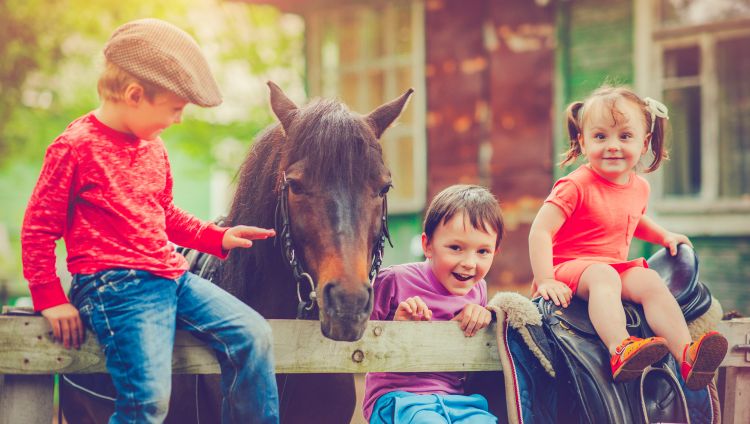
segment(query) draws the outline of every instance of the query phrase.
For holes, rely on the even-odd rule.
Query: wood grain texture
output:
[[[323,337],[317,321],[283,320],[269,320],[273,330],[276,371],[280,373],[358,373],[374,371],[459,371],[500,370],[500,363],[494,336],[495,324],[484,330],[474,337],[466,339],[455,322],[370,322],[363,338],[356,342],[337,342]],[[90,332],[80,350],[67,350],[52,340],[50,328],[41,316],[0,316],[0,374],[20,374],[89,373],[106,372],[104,358],[99,346]],[[209,348],[187,333],[178,331],[173,358],[173,373],[214,374],[219,372],[218,364]]]
[[[411,322],[371,321],[362,339],[356,342],[336,342],[322,336],[317,321],[286,320],[269,320],[273,330],[276,371],[280,373],[356,373],[390,371],[396,372],[455,371],[493,371],[501,369],[494,333],[496,327],[494,323],[473,338],[464,337],[456,322]],[[37,375],[60,373],[88,373],[105,372],[104,357],[97,343],[90,333],[80,350],[67,350],[51,340],[51,331],[43,318],[38,316],[0,316],[0,374]],[[211,350],[201,342],[185,332],[178,332],[173,357],[173,373],[214,374],[219,372],[218,365]],[[745,318],[721,322],[717,328],[729,339],[730,350],[722,365],[730,367],[750,367],[745,351],[733,350],[734,346],[746,344],[746,338],[750,331],[750,319]]]

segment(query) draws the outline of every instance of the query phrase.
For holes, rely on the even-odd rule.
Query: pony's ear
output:
[[[298,108],[283,92],[280,87],[271,81],[266,82],[270,89],[270,97],[271,107],[274,113],[280,122],[285,131],[288,132],[291,123]]]
[[[405,93],[398,98],[377,108],[368,114],[366,118],[370,124],[375,134],[376,138],[380,138],[383,133],[401,113],[407,102],[414,90],[410,87]]]

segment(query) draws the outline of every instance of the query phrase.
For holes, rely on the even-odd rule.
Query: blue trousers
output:
[[[487,400],[483,396],[476,394],[467,396],[463,395],[417,394],[401,391],[385,393],[375,402],[369,424],[497,424],[497,418],[489,412]]]
[[[131,423],[162,423],[167,415],[171,389],[172,357],[176,329],[186,330],[209,345],[214,350],[221,368],[222,410],[222,423],[278,423],[278,396],[274,371],[271,330],[265,319],[251,308],[209,281],[187,272],[175,280],[162,278],[145,271],[126,269],[115,269],[88,275],[75,274],[70,293],[71,302],[79,309],[83,322],[95,334],[105,353],[106,365],[118,394],[110,424]]]

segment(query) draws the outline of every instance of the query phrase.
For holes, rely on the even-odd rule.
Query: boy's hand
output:
[[[430,321],[432,317],[432,312],[422,300],[419,296],[414,296],[400,302],[394,316],[394,320]]]
[[[53,336],[56,341],[61,341],[67,350],[72,346],[79,350],[81,344],[84,340],[85,334],[85,330],[78,311],[70,302],[45,309],[40,313],[46,318],[53,330]]]
[[[542,296],[546,300],[551,300],[558,306],[562,305],[565,309],[568,306],[572,297],[572,290],[568,286],[561,282],[553,279],[542,279],[537,285],[537,293]]]
[[[476,304],[467,304],[460,313],[453,318],[452,321],[460,321],[460,326],[466,337],[472,337],[480,330],[488,326],[491,321],[491,312],[483,306]]]
[[[668,232],[664,238],[663,243],[662,241],[663,246],[669,248],[670,254],[671,256],[675,256],[677,253],[677,246],[682,243],[686,244],[692,247],[692,243],[690,241],[687,236],[677,233]]]
[[[227,251],[237,247],[248,248],[252,246],[252,240],[266,239],[275,236],[275,230],[271,229],[267,229],[251,226],[239,225],[230,228],[225,232],[222,241],[222,248]]]

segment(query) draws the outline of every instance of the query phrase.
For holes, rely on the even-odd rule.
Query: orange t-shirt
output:
[[[553,237],[553,265],[573,259],[596,258],[608,263],[626,261],[629,249],[636,227],[646,210],[650,189],[648,182],[640,176],[633,173],[628,183],[620,185],[610,182],[594,172],[585,164],[565,177],[557,181],[545,202],[553,203],[562,210],[567,219]]]

